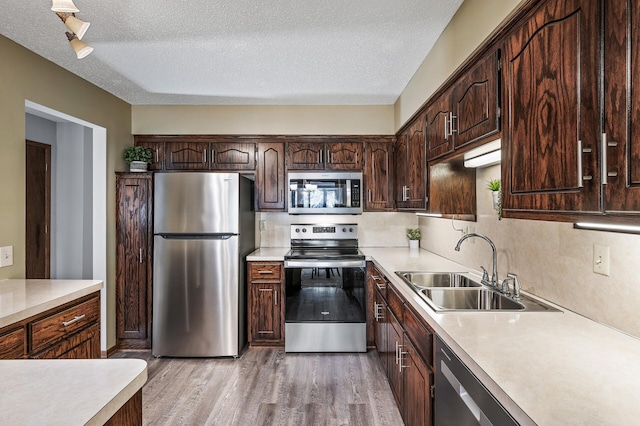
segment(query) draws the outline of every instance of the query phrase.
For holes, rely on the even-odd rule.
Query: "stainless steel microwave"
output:
[[[328,172],[293,172],[288,174],[288,214],[362,214],[362,173]]]

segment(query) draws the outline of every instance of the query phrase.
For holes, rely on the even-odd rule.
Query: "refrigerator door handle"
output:
[[[156,234],[166,240],[227,240],[234,236],[238,234]]]

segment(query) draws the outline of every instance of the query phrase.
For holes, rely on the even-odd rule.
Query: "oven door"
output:
[[[311,267],[286,267],[285,346],[285,352],[366,352],[365,267],[341,267],[323,266],[319,264]]]

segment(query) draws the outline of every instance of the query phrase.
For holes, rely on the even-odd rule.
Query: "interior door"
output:
[[[26,279],[39,278],[50,278],[50,224],[51,184],[50,180],[51,158],[51,146],[31,141],[26,141],[26,233],[25,237],[26,255],[25,263],[26,267]]]

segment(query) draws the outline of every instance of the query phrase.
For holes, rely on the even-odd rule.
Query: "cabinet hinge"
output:
[[[49,172],[48,171],[48,165],[49,164],[45,163],[45,173]]]
[[[500,119],[501,117],[501,107],[498,107],[497,110],[497,118]]]
[[[433,384],[430,388],[430,394],[431,398],[435,398],[435,387]]]

